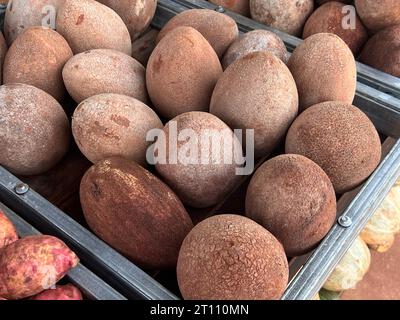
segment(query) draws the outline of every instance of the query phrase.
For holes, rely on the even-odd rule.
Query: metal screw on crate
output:
[[[23,195],[28,192],[29,188],[30,187],[26,184],[24,183],[20,183],[16,185],[14,189],[17,194],[19,195]]]
[[[218,6],[215,8],[215,12],[216,11],[220,13],[224,13],[225,11],[225,10],[222,6]]]
[[[339,225],[340,225],[345,228],[347,228],[351,226],[352,225],[352,221],[350,217],[343,215],[344,216],[340,216],[338,220]]]

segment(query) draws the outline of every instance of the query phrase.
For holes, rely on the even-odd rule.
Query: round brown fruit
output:
[[[81,183],[80,194],[82,208],[87,222],[92,230],[103,240],[141,267],[150,269],[171,268],[176,266],[180,246],[184,238],[193,226],[190,218],[177,196],[158,178],[134,162],[121,158],[111,158],[99,162],[91,167],[84,176]]]
[[[204,9],[191,9],[193,10],[188,10],[181,13],[172,18],[161,30],[157,38],[158,43],[167,33],[174,29],[181,26],[192,27],[202,34],[203,37],[208,41],[219,57],[222,57],[227,49],[238,37],[238,28],[236,23],[233,19],[226,15],[212,10]]]
[[[214,115],[203,112],[188,112],[174,118],[164,128],[165,139],[158,139],[155,145],[155,153],[158,153],[158,163],[156,163],[156,169],[166,182],[177,194],[184,203],[193,207],[203,208],[212,206],[223,200],[235,185],[240,177],[236,175],[236,168],[242,166],[235,161],[242,157],[242,147],[237,137],[228,126]],[[178,143],[170,143],[177,137]]]
[[[74,100],[79,103],[88,98],[95,95],[105,93],[112,93],[126,95],[133,97],[145,103],[148,101],[145,80],[145,68],[137,61],[133,58],[125,54],[118,51],[107,49],[95,49],[78,54],[69,60],[64,67],[62,74],[66,86],[69,93]]]
[[[368,32],[357,15],[355,18],[354,23],[355,23],[354,27],[349,25],[347,29],[343,27],[343,23],[347,21],[346,18],[349,14],[349,12],[346,8],[347,4],[340,3],[333,1],[325,4],[318,8],[309,18],[304,26],[303,35],[303,40],[314,34],[321,33],[333,33],[340,37],[350,48],[354,55],[356,56],[368,38]]]
[[[328,176],[317,164],[303,156],[288,154],[275,157],[264,163],[256,172],[252,178],[246,194],[246,216],[259,223],[272,233],[282,244],[287,255],[292,257],[304,254],[315,248],[331,228],[336,218],[336,198],[334,189]]]
[[[138,38],[142,33],[146,31],[150,24],[154,16],[156,10],[157,4],[157,0],[97,0],[101,3],[113,9],[122,19],[126,25],[129,31],[132,41]]]
[[[55,28],[55,23],[57,11],[60,6],[65,0],[10,0],[8,3],[7,9],[5,13],[4,26],[4,32],[8,45],[11,45],[14,40],[23,32],[28,28],[34,26],[39,26]]]
[[[194,111],[208,111],[212,92],[216,83],[222,72],[222,68],[219,60],[215,52],[205,38],[197,31],[190,27],[179,27],[172,30],[161,40],[152,53],[149,59],[146,72],[146,82],[149,95],[157,111],[165,118],[170,119],[185,112]]]
[[[352,105],[341,102],[325,102],[313,106],[303,112],[293,123],[286,136],[286,153],[303,155],[317,163],[327,174],[331,180],[336,192],[340,194],[350,190],[362,183],[375,169],[380,162],[381,154],[381,146],[379,136],[374,126],[367,116],[360,110]]]
[[[236,215],[219,215],[206,219],[195,226],[185,239],[180,250],[177,268],[177,275],[180,291],[185,299],[192,300],[267,300],[279,299],[285,290],[288,280],[288,264],[282,245],[274,238],[272,234],[255,222],[247,218]]]
[[[64,4],[60,6],[57,16],[56,25],[57,31],[67,40],[75,54],[94,49],[113,49],[131,55],[132,49],[130,34],[125,24],[115,11],[104,5],[94,0],[64,0]]]
[[[295,82],[289,70],[283,62],[269,52],[254,52],[243,57],[229,66],[218,81],[213,93],[210,106],[210,112],[222,120],[233,129],[254,129],[254,150],[256,158],[267,155],[282,139],[298,112],[298,95]]]
[[[319,33],[309,37],[300,44],[295,50],[289,60],[288,66],[295,80],[299,94],[299,101],[300,111],[318,103],[328,101],[342,101],[351,104],[354,98],[356,89],[356,79],[357,73],[355,60],[351,51],[344,41],[334,34],[326,33]]]
[[[4,83],[22,83],[34,86],[45,91],[59,101],[65,96],[66,92],[62,77],[62,70],[65,64],[73,55],[71,49],[65,39],[55,31],[48,28],[40,27],[28,27],[13,43],[9,49],[5,59],[4,68]]]
[[[400,77],[400,25],[384,29],[369,39],[361,52],[359,59],[362,62],[377,69],[397,77]]]
[[[254,30],[244,34],[231,45],[226,52],[223,59],[222,63],[224,70],[231,64],[235,61],[244,56],[250,53],[258,51],[262,51],[269,52],[273,54],[286,63],[288,58],[288,53],[286,49],[285,45],[281,39],[274,33],[267,30],[258,30]]]
[[[0,164],[4,166],[12,172],[19,175],[33,175],[42,173],[50,169],[64,156],[68,149],[70,140],[70,128],[68,119],[63,109],[56,100],[45,92],[32,86],[23,84],[8,84],[0,87],[0,119],[2,119],[2,130],[0,130],[0,145],[3,145],[0,155]]]
[[[314,0],[250,0],[250,10],[252,18],[257,21],[273,27],[284,32],[297,36],[301,34],[304,25],[307,19],[314,9]]]
[[[82,102],[75,110],[72,122],[72,131],[76,142],[80,150],[91,162],[95,163],[106,158],[114,156],[119,156],[128,159],[133,160],[142,165],[146,165],[146,152],[151,142],[146,142],[146,136],[149,130],[154,129],[162,129],[163,126],[161,121],[153,110],[135,98],[116,94],[101,94],[89,98]]]
[[[355,4],[357,12],[364,24],[368,29],[374,33],[385,28],[396,25],[400,25],[400,2],[397,0],[355,0]]]

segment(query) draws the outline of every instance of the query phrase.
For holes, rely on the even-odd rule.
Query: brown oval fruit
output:
[[[195,226],[185,239],[180,250],[177,268],[177,277],[180,290],[184,298],[190,300],[266,300],[279,299],[285,290],[288,280],[288,263],[282,245],[264,228],[250,219],[236,215],[219,215],[206,219]]]
[[[30,300],[49,300],[53,301],[60,300],[83,300],[82,294],[81,293],[79,289],[71,284],[68,284],[64,285],[58,285],[54,288],[48,289],[30,298]]]
[[[314,9],[314,0],[250,0],[250,10],[252,18],[257,21],[273,27],[284,32],[297,36],[301,34],[304,25],[307,19]]]
[[[62,73],[65,84],[69,93],[74,100],[79,103],[88,98],[95,95],[105,93],[110,93],[121,94],[133,97],[145,103],[148,101],[145,80],[145,68],[137,61],[133,58],[125,54],[118,51],[107,49],[95,49],[76,55],[66,63]]]
[[[157,40],[158,42],[167,34],[172,30],[178,27],[184,26],[193,28],[200,32],[204,38],[208,41],[219,57],[221,57],[230,45],[232,43],[238,38],[238,28],[235,21],[227,15],[214,11],[206,9],[190,9],[192,10],[187,10],[175,16],[163,27],[158,36]]]
[[[293,123],[286,136],[286,153],[303,155],[317,163],[327,174],[331,180],[336,192],[340,194],[350,190],[362,183],[375,169],[380,162],[381,154],[381,146],[379,136],[373,124],[365,114],[354,106],[341,102],[326,102],[312,106],[301,114]]]
[[[9,300],[14,300],[26,298],[34,295],[54,285],[62,278],[66,275],[69,270],[77,265],[79,261],[78,257],[60,240],[51,236],[40,235],[36,236],[31,236],[18,240],[0,250],[0,295]]]
[[[374,33],[384,28],[400,24],[400,2],[397,0],[355,0],[355,4],[357,12],[364,24],[368,29]]]
[[[236,161],[242,157],[242,148],[239,141],[230,128],[214,115],[203,112],[188,112],[174,118],[165,126],[164,131],[165,136],[159,137],[155,145],[155,149],[159,160],[156,164],[156,169],[166,182],[177,194],[184,203],[193,207],[203,208],[212,206],[223,200],[235,185],[240,177],[236,175],[236,168],[242,166]],[[178,142],[174,143],[175,138]]]
[[[95,163],[106,158],[114,156],[119,156],[128,159],[133,160],[142,165],[146,165],[146,151],[150,144],[146,139],[147,132],[154,128],[162,129],[163,125],[161,121],[153,110],[138,100],[128,96],[113,94],[101,94],[89,98],[82,102],[75,110],[72,122],[72,131],[76,142],[80,150],[91,162]]]
[[[170,119],[182,113],[190,111],[208,111],[212,92],[216,83],[222,72],[222,67],[216,54],[205,38],[197,31],[190,27],[179,27],[171,31],[161,40],[152,53],[148,62],[146,73],[146,80],[148,92],[153,103],[158,112],[165,118]]]
[[[153,269],[175,267],[182,241],[193,226],[188,214],[178,198],[161,180],[134,162],[119,158],[111,158],[102,161],[91,167],[84,176],[81,183],[80,194],[82,207],[86,220],[93,231],[102,239],[117,250],[142,267]]]
[[[42,173],[48,170],[52,167],[64,156],[68,149],[70,140],[70,128],[67,116],[62,108],[55,99],[43,91],[32,86],[21,84],[9,84],[0,87],[0,118],[2,121],[2,130],[0,130],[0,145],[3,145],[0,155],[0,164],[4,166],[12,172],[19,175],[33,175]]]
[[[156,10],[157,4],[157,0],[99,0],[99,2],[113,9],[122,19],[126,25],[129,31],[132,41],[138,38],[149,26],[154,16]]]
[[[298,112],[298,95],[295,82],[289,70],[283,62],[269,52],[253,52],[236,61],[223,73],[214,90],[210,106],[210,112],[222,120],[233,129],[254,129],[254,150],[256,158],[267,155],[282,139]]]
[[[256,172],[252,178],[246,194],[246,216],[259,223],[272,233],[282,244],[287,255],[292,257],[304,254],[315,248],[331,228],[336,218],[336,198],[334,189],[328,176],[317,164],[303,156],[290,154],[277,156],[264,163]]]
[[[360,50],[368,38],[368,32],[357,15],[355,18],[354,23],[354,27],[346,24],[349,21],[345,18],[349,16],[349,10],[346,4],[340,3],[333,1],[325,4],[318,8],[309,18],[304,26],[303,35],[303,40],[314,34],[321,33],[333,33],[340,37],[350,48],[354,55],[357,55]],[[344,23],[347,28],[342,27]],[[354,7],[351,8],[355,11]]]
[[[310,36],[299,45],[295,50],[289,60],[288,66],[295,80],[299,94],[299,101],[300,109],[303,110],[317,103],[328,101],[342,101],[351,104],[355,96],[357,71],[353,54],[347,45],[338,36],[328,33],[321,33]]]
[[[59,6],[66,0],[9,0],[5,15],[4,24],[5,37],[9,46],[14,40],[23,32],[28,28],[34,26],[39,26],[55,28],[54,22],[55,23],[57,13]]]
[[[1,31],[0,32],[0,84],[2,84],[3,68],[4,60],[8,49],[7,46],[6,42],[3,35]]]
[[[249,0],[209,0],[209,2],[221,6],[226,9],[235,12],[244,16],[250,16]]]
[[[1,210],[0,212],[0,249],[18,240],[18,236],[15,228],[11,221],[8,218]]]
[[[56,26],[57,31],[67,40],[75,54],[94,49],[113,49],[131,55],[132,50],[131,43],[131,39],[127,28],[122,20],[115,11],[96,1],[92,0],[65,0],[64,4],[60,6],[57,17]]]
[[[379,32],[368,40],[361,53],[359,59],[362,62],[377,69],[397,77],[400,77],[400,25],[396,26],[390,27]]]
[[[281,39],[274,33],[267,30],[253,30],[243,35],[238,39],[229,47],[224,56],[222,63],[224,70],[231,64],[235,61],[244,56],[250,53],[261,51],[269,52],[273,54],[280,59],[286,64],[288,57],[288,53],[286,49],[285,45]]]
[[[22,83],[31,85],[43,90],[51,95],[59,101],[65,96],[66,92],[62,77],[62,70],[65,64],[73,55],[71,49],[65,39],[55,31],[47,28],[39,27],[30,27],[15,40],[9,49],[5,59],[4,68],[4,83]]]

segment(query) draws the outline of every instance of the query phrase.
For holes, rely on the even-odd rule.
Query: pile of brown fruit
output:
[[[353,53],[361,62],[400,78],[400,2],[396,0],[297,0],[208,0],[212,3],[222,6],[227,9],[238,13],[292,35],[305,39],[314,34],[327,32],[335,34],[345,41]]]
[[[79,289],[71,284],[59,285],[55,284],[64,277],[70,269],[74,268],[78,264],[79,260],[77,256],[60,240],[54,237],[39,235],[26,237],[19,239],[16,231],[12,223],[5,214],[0,211],[0,300],[15,300],[28,298],[32,300],[82,300],[82,295]]]
[[[280,299],[288,283],[288,258],[301,255],[315,248],[334,224],[336,213],[336,196],[357,187],[376,169],[381,157],[381,143],[375,127],[365,114],[352,104],[356,87],[356,66],[353,54],[344,41],[334,34],[320,33],[308,37],[289,58],[281,39],[271,32],[257,30],[240,37],[236,23],[226,15],[211,10],[188,10],[172,18],[160,32],[145,33],[155,11],[155,1],[31,0],[29,6],[19,6],[20,1],[14,0],[8,6],[5,19],[5,35],[9,47],[3,67],[3,84],[0,88],[0,164],[17,175],[37,175],[49,170],[65,155],[72,141],[93,164],[82,179],[80,193],[82,207],[87,223],[94,233],[139,266],[148,270],[176,268],[180,291],[185,299]],[[215,162],[211,147],[202,159],[199,152],[189,153],[186,139],[175,141],[159,139],[153,144],[145,139],[151,128],[166,134],[192,132],[199,136],[208,132],[222,133],[222,137],[238,157],[243,156],[241,140],[233,133],[233,129],[254,130],[254,153],[257,159],[263,159],[283,144],[286,152],[265,162],[254,173],[247,191],[245,212],[224,212],[206,219],[194,226],[188,208],[207,208],[220,204],[242,180],[237,174],[237,164],[230,162]],[[41,27],[36,15],[49,2],[57,8],[55,30]],[[165,161],[151,167],[148,163],[149,147],[160,150],[164,141],[168,150]],[[64,110],[68,94],[75,101],[72,119],[68,118]],[[174,154],[182,155],[184,161],[173,159]],[[193,145],[200,150],[200,140]]]

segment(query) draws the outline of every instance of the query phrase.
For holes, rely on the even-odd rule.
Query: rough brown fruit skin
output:
[[[79,289],[71,284],[66,284],[68,285],[57,285],[55,289],[48,289],[38,294],[31,298],[29,299],[32,300],[53,300],[51,301],[60,300],[83,300],[82,295]]]
[[[179,27],[170,31],[159,43],[154,50],[149,59],[146,71],[146,82],[149,95],[158,113],[167,119],[170,119],[185,112],[194,111],[208,111],[212,92],[216,83],[222,72],[222,67],[216,54],[205,38],[197,31],[190,27]]]
[[[117,13],[108,7],[94,0],[65,0],[64,4],[59,7],[56,23],[56,30],[67,40],[75,54],[94,49],[113,49],[131,55],[132,50],[130,34],[124,23]]]
[[[157,42],[161,41],[162,38],[172,30],[178,27],[184,26],[193,28],[200,32],[204,38],[208,41],[219,57],[222,57],[225,52],[232,43],[237,39],[239,34],[237,25],[235,21],[227,15],[208,9],[191,9],[181,13],[172,18],[161,30],[157,38]]]
[[[353,1],[351,0],[316,0],[316,3],[320,5],[325,4],[323,3],[334,2],[338,2],[342,3],[349,4]]]
[[[13,43],[9,49],[4,62],[4,83],[23,83],[34,86],[48,93],[60,102],[65,95],[66,91],[62,77],[62,71],[65,64],[73,55],[72,51],[65,39],[57,32],[48,28],[44,28],[40,27],[30,27],[23,32]]]
[[[368,33],[358,16],[356,16],[355,25],[355,29],[351,28],[345,29],[342,25],[343,19],[349,14],[347,10],[342,11],[346,4],[335,2],[328,2],[317,9],[309,18],[304,26],[303,35],[303,40],[314,34],[321,33],[333,33],[340,37],[350,48],[354,55],[356,56],[368,38]]]
[[[290,125],[297,115],[298,109],[298,95],[295,82],[289,70],[282,61],[270,53],[266,52],[255,52],[247,55],[231,64],[218,81],[213,93],[210,106],[210,112],[218,117],[233,129],[254,129],[254,150],[256,158],[267,155],[284,137]]]
[[[111,93],[127,95],[146,103],[148,99],[145,80],[145,68],[137,61],[133,58],[119,51],[107,49],[94,49],[76,55],[67,62],[62,72],[63,79],[69,93],[74,100],[79,103],[88,98],[98,94],[107,93]]]
[[[357,74],[356,65],[353,54],[347,45],[338,36],[328,33],[319,33],[309,37],[300,44],[295,50],[289,60],[288,66],[295,80],[299,94],[299,109],[303,110],[317,103],[328,101],[342,101],[351,104],[354,98],[356,89],[356,78]]]
[[[387,27],[388,27],[400,24],[400,2],[397,0],[355,0],[355,4],[357,12],[364,24],[368,29],[374,33]]]
[[[133,160],[142,165],[146,165],[146,151],[152,142],[146,142],[146,136],[149,130],[157,128],[162,129],[163,125],[156,113],[149,107],[138,100],[127,96],[115,94],[101,94],[89,98],[82,102],[75,110],[72,121],[72,131],[76,142],[80,150],[91,162],[95,163],[101,160],[114,156],[120,156],[127,159]]]
[[[267,30],[253,30],[241,36],[230,46],[226,52],[222,61],[223,68],[225,69],[231,64],[235,61],[244,56],[250,53],[258,51],[262,51],[269,52],[273,54],[286,63],[288,58],[288,53],[286,49],[285,45],[281,39],[274,33]]]
[[[295,36],[300,35],[303,27],[307,19],[314,9],[314,0],[250,0],[250,10],[252,18],[257,21],[273,27],[277,29]]]
[[[18,235],[15,228],[12,223],[5,214],[1,211],[0,212],[0,249],[18,240]]]
[[[249,0],[210,0],[208,1],[212,3],[223,7],[228,10],[235,12],[247,17],[250,15]]]
[[[242,147],[231,129],[222,121],[212,114],[203,112],[188,112],[174,118],[164,127],[165,139],[158,139],[155,145],[156,152],[165,154],[164,162],[156,164],[156,169],[163,179],[177,194],[184,204],[197,208],[204,208],[213,206],[223,200],[236,184],[240,178],[236,173],[236,168],[240,167],[235,160],[242,156]],[[197,147],[198,152],[187,152],[187,142]],[[211,134],[209,149],[201,141],[207,139],[206,132]],[[189,142],[185,133],[189,131],[198,140]],[[178,134],[178,144],[170,144],[169,135],[173,137]],[[217,151],[206,153],[201,150],[213,150],[215,144],[221,147],[217,155]],[[225,162],[223,157],[234,154],[234,157],[230,163]],[[176,160],[169,155],[177,155]]]
[[[275,157],[264,163],[256,172],[252,178],[246,193],[246,216],[262,225],[274,235],[282,244],[287,255],[291,257],[302,255],[314,249],[331,228],[336,218],[336,198],[334,189],[328,176],[317,164],[303,156],[299,155],[286,154]]]
[[[57,11],[59,7],[65,0],[9,0],[5,15],[4,26],[5,37],[9,46],[16,38],[29,27],[36,26],[51,27],[51,23],[55,22]]]
[[[3,67],[4,61],[8,48],[5,40],[3,35],[1,31],[0,32],[0,86],[2,83]]]
[[[170,188],[155,176],[134,162],[119,158],[111,158],[102,161],[91,167],[84,176],[81,183],[80,194],[82,207],[86,220],[93,231],[102,239],[140,266],[149,269],[171,268],[175,267],[182,241],[193,226],[190,218],[179,199]]]
[[[341,194],[354,188],[360,184],[375,170],[381,159],[381,146],[379,136],[374,126],[367,116],[360,110],[352,105],[341,102],[325,102],[313,106],[303,112],[293,123],[286,136],[286,153],[303,155],[317,163],[327,174],[331,180],[336,192]]]
[[[38,236],[30,236],[19,240],[7,246],[0,251],[0,295],[9,300],[14,300],[26,298],[37,294],[53,285],[66,275],[69,270],[77,265],[79,261],[78,257],[59,239],[49,236],[42,235]]]
[[[129,31],[132,41],[138,38],[149,26],[154,16],[156,10],[157,4],[157,0],[97,0],[101,3],[113,9],[122,19],[126,25]]]
[[[377,69],[397,77],[400,77],[400,25],[396,26],[390,27],[379,32],[368,40],[359,57],[360,61]]]
[[[275,300],[281,297],[286,287],[288,280],[288,263],[282,245],[264,228],[250,219],[237,215],[216,215],[201,222],[195,226],[185,239],[180,250],[177,268],[177,275],[179,287],[184,299],[191,300]]]
[[[68,119],[60,104],[52,97],[45,92],[41,90],[31,86],[23,84],[8,84],[0,87],[0,119],[2,119],[2,130],[0,130],[0,143],[2,150],[0,153],[0,165],[2,165],[15,174],[20,175],[33,175],[42,173],[53,167],[65,154],[69,148],[70,136],[70,128]]]

